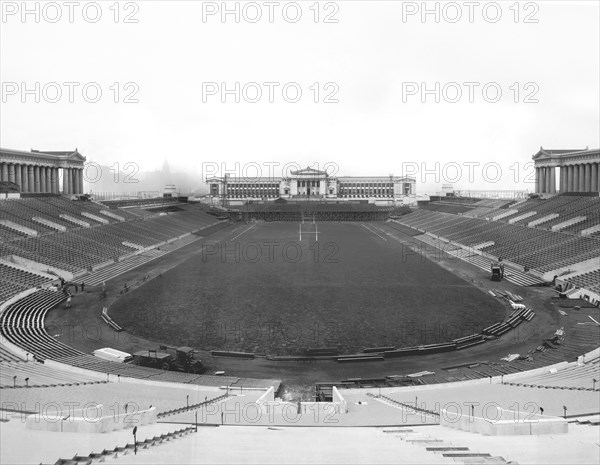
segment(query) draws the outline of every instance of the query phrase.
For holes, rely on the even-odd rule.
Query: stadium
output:
[[[535,193],[521,199],[442,195],[421,200],[415,178],[391,176],[329,179],[326,172],[306,168],[283,180],[207,178],[209,196],[202,203],[180,196],[99,200],[84,195],[83,175],[86,159],[81,153],[0,149],[0,370],[2,462],[59,464],[124,463],[372,463],[478,463],[597,463],[600,416],[600,217],[599,149],[540,149],[533,157],[536,172]]]

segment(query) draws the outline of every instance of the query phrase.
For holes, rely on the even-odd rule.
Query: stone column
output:
[[[60,194],[59,177],[59,168],[55,167],[53,168],[52,169],[52,175],[51,173],[52,179],[52,192],[56,194]]]
[[[51,174],[52,168],[48,166],[49,167],[45,167],[45,176],[46,192],[48,193],[52,193],[52,187]]]
[[[46,171],[45,173],[46,168],[43,166],[41,166],[40,169],[40,191],[41,193],[45,193],[46,191]]]
[[[63,168],[63,186],[62,193],[64,194],[68,194],[69,192],[69,184],[68,177],[69,179],[68,172],[68,168]]]
[[[14,183],[15,181],[15,166],[13,163],[9,163],[8,166],[8,181]]]
[[[537,169],[536,167],[536,190],[535,188],[536,193],[541,193],[542,191],[542,177],[543,177],[542,173],[542,169],[538,167]]]
[[[550,167],[550,193],[555,194],[556,192],[556,167]]]
[[[585,192],[585,169],[583,164],[579,164],[578,177],[578,192]]]
[[[73,192],[74,194],[78,194],[78,184],[77,169],[73,168],[72,171],[72,186]]]
[[[547,178],[547,174],[546,169],[547,168],[543,167],[541,169],[542,176],[542,180],[540,193],[544,193],[546,192]]]
[[[40,166],[35,165],[37,166],[34,166],[34,186],[35,184],[34,192],[37,193],[41,192],[40,172]]]
[[[591,191],[594,192],[599,192],[598,179],[599,164],[597,163],[593,163],[591,167]]]
[[[83,169],[79,169],[78,171],[79,179],[79,186],[80,194],[83,194],[84,192],[83,181],[84,183],[83,174]]]
[[[541,169],[540,167],[541,177],[541,184],[540,193],[544,193],[546,190],[546,169],[547,168],[543,167]]]
[[[573,191],[573,168],[570,164],[568,167],[567,165],[567,192],[569,192]]]
[[[22,188],[21,171],[21,165],[19,164],[15,164],[15,182],[19,187],[20,190]]]
[[[0,163],[0,181],[3,181],[7,180],[8,177],[6,169],[6,163]]]
[[[591,190],[591,164],[587,162],[584,166],[584,188],[585,192],[590,192]]]
[[[80,186],[79,181],[79,169],[74,169],[74,181],[75,193],[77,194],[81,194]]]
[[[28,191],[28,166],[26,165],[21,165],[21,171],[22,187],[21,192],[27,193]]]
[[[34,168],[36,168],[32,165],[28,165],[27,169],[28,173],[28,192],[31,193],[35,192],[35,185]]]

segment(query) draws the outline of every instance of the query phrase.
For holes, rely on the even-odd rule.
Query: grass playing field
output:
[[[439,266],[435,262],[411,251],[406,245],[412,238],[381,223],[266,223],[240,224],[223,241],[204,243],[202,252],[139,289],[123,296],[111,308],[111,317],[132,334],[174,345],[188,345],[199,348],[244,351],[275,355],[299,353],[305,347],[336,347],[343,353],[356,353],[366,347],[389,346],[399,347],[441,342],[477,332],[504,317],[505,309],[497,300]]]

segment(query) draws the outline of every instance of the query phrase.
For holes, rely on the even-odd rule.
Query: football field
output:
[[[408,243],[415,240],[383,223],[314,223],[307,221],[239,224],[218,242],[209,240],[200,245],[202,250],[152,283],[122,297],[111,308],[111,316],[130,333],[173,345],[186,345],[205,350],[214,349],[251,352],[271,355],[296,354],[309,347],[335,347],[342,353],[356,353],[364,348],[386,346],[401,347],[442,342],[474,333],[504,317],[505,309],[498,301],[435,263],[435,254],[428,258],[409,247]]]

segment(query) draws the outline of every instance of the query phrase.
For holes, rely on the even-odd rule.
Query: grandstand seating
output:
[[[565,280],[571,283],[575,286],[580,288],[584,288],[597,293],[600,293],[600,269],[599,269],[568,278]]]
[[[31,288],[37,287],[53,280],[33,272],[21,269],[6,263],[0,263],[0,303],[14,295]]]
[[[439,203],[431,203],[420,207],[424,210],[437,211],[451,213],[456,214],[460,214],[471,211],[473,207],[462,205],[451,204]]]
[[[0,362],[14,362],[23,361],[24,359],[13,353],[9,350],[1,343],[0,344]]]
[[[532,388],[592,390],[600,391],[600,359],[597,358],[581,365],[576,362],[569,363],[568,365],[559,369],[548,370],[547,372],[539,374],[531,374],[525,373],[517,380],[513,380],[507,384]]]
[[[591,259],[598,256],[600,244],[596,237],[585,237],[572,234],[600,222],[600,197],[565,195],[554,197],[548,200],[531,199],[516,206],[519,214],[528,211],[535,211],[536,215],[508,224],[509,217],[494,221],[490,221],[426,209],[420,209],[399,219],[402,224],[428,232],[454,242],[470,247],[487,246],[483,249],[487,253],[517,263],[525,267],[544,273]],[[552,226],[576,217],[589,215],[589,219],[569,226],[559,231],[551,231]],[[558,214],[558,218],[531,227],[527,226],[530,222],[548,215],[549,213]]]
[[[46,312],[67,298],[62,292],[46,290],[40,290],[8,306],[0,316],[0,329],[6,340],[20,347],[29,353],[34,354],[39,360],[69,354],[79,354],[79,352],[64,344],[47,334],[44,328],[44,319]]]
[[[150,213],[142,217],[118,209],[118,216],[126,220],[122,221],[103,213],[108,210],[108,206],[88,201],[72,201],[56,196],[3,200],[0,204],[0,211],[3,219],[37,232],[38,237],[31,237],[26,233],[5,225],[0,225],[0,258],[13,255],[72,273],[77,276],[124,257],[144,248],[152,247],[183,235],[220,223],[216,218],[196,208],[182,204],[186,214],[176,213],[165,215]],[[14,283],[6,283],[0,277],[0,302],[22,289]]]
[[[143,207],[161,205],[166,205],[175,204],[179,203],[178,199],[174,197],[152,197],[154,198],[140,199],[130,199],[112,200],[108,200],[102,201],[102,203],[112,209],[121,209],[124,207]]]
[[[30,362],[16,361],[0,361],[0,388],[27,387],[43,387],[66,386],[77,385],[89,383],[103,383],[107,381],[98,381],[93,377],[82,374],[77,374],[62,372],[53,368],[47,367],[43,364],[31,361]]]

